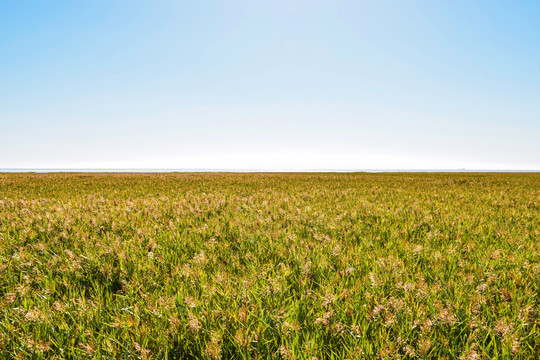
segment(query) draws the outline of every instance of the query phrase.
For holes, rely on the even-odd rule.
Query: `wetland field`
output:
[[[444,359],[534,359],[540,357],[540,173],[108,173],[0,173],[0,359]]]

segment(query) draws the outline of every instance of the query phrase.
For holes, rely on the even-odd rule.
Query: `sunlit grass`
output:
[[[538,307],[540,291],[540,174],[0,174],[0,358],[143,359],[263,359],[512,359],[533,359],[540,354]]]

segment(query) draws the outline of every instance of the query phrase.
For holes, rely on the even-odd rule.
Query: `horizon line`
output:
[[[300,173],[304,172],[315,173],[354,173],[358,172],[377,173],[385,172],[396,173],[403,173],[410,172],[419,173],[423,172],[436,173],[450,172],[455,173],[495,173],[499,172],[508,173],[535,173],[540,172],[540,169],[468,169],[464,168],[436,169],[407,168],[399,169],[393,168],[367,169],[355,168],[335,169],[329,168],[313,169],[307,168],[283,169],[271,168],[267,169],[231,168],[0,168],[0,173],[44,173],[81,172],[104,173],[142,173],[146,172],[157,173],[174,173],[205,172],[224,173],[229,172],[252,173],[277,173],[281,172],[290,173]]]

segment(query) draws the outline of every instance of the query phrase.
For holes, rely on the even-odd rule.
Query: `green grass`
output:
[[[194,359],[533,359],[540,355],[540,340],[538,316],[540,289],[540,174],[0,174],[0,358],[30,359]]]

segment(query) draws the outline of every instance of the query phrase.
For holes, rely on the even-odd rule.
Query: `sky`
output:
[[[540,170],[540,1],[464,0],[441,1],[423,0],[256,0],[50,1],[0,0],[0,168],[130,168],[294,170],[317,169],[448,169]]]

